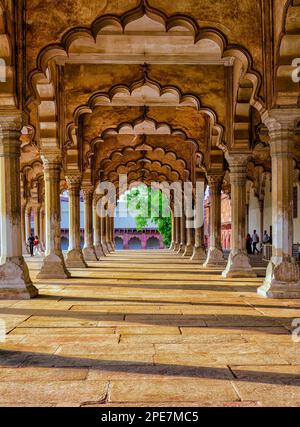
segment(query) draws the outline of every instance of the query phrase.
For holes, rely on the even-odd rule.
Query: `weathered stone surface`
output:
[[[298,385],[299,346],[292,342],[292,335],[286,327],[298,314],[298,305],[279,300],[275,303],[260,299],[255,292],[261,280],[254,278],[249,281],[234,280],[234,285],[239,287],[240,292],[232,292],[225,279],[216,280],[207,269],[205,274],[191,274],[197,269],[205,271],[185,258],[184,263],[177,263],[178,256],[174,253],[164,262],[164,252],[154,258],[148,253],[139,256],[142,263],[131,263],[136,254],[125,252],[107,256],[105,272],[98,268],[78,271],[80,277],[60,280],[65,292],[58,290],[50,297],[49,292],[56,280],[47,280],[41,291],[42,298],[29,301],[15,301],[0,307],[0,316],[15,329],[7,329],[7,340],[1,343],[0,366],[1,391],[6,393],[0,402],[2,406],[22,405],[91,406],[120,404],[138,406],[153,404],[163,406],[174,404],[204,406],[288,406]],[[136,280],[115,269],[115,259],[124,268],[134,265],[139,281],[137,294]],[[108,286],[101,278],[112,274],[112,283]],[[149,279],[156,287],[148,294],[147,286]],[[256,385],[261,393],[271,393],[274,389],[274,398],[257,392]],[[166,291],[164,274],[170,282]],[[153,273],[154,266],[158,278],[152,281]],[[194,280],[185,280],[192,275]],[[197,291],[191,284],[199,286]],[[288,394],[283,393],[288,386]],[[29,265],[36,266],[30,260]],[[176,282],[171,277],[174,273]]]

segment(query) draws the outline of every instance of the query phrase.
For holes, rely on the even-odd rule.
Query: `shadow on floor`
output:
[[[0,360],[3,360],[2,367],[19,368],[25,367],[48,368],[90,368],[108,372],[116,372],[143,375],[159,375],[177,377],[201,378],[203,379],[222,380],[226,379],[258,383],[300,386],[300,374],[292,374],[273,372],[255,371],[239,368],[204,367],[192,367],[180,365],[154,364],[123,361],[98,360],[86,358],[69,357],[56,355],[49,355],[38,353],[19,351],[0,350]]]

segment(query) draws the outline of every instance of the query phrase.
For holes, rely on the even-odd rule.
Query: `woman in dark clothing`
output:
[[[247,253],[249,254],[253,254],[252,247],[252,239],[250,235],[251,234],[248,234],[246,240],[246,245]]]

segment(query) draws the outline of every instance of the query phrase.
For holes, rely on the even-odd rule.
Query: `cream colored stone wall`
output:
[[[257,230],[259,237],[261,232],[260,227],[260,215],[259,204],[258,199],[254,196],[254,192],[252,188],[250,192],[249,205],[249,223],[248,232],[252,235],[254,230]]]
[[[250,234],[254,231],[252,230],[256,229],[260,235],[259,209],[258,201],[254,194],[252,189],[250,193],[249,208],[249,232]],[[266,182],[265,192],[264,207],[264,230],[270,232],[270,228],[272,225],[272,194],[270,190],[271,183],[269,177],[267,177]],[[294,219],[294,243],[300,243],[300,187],[298,183],[298,188],[298,218]]]

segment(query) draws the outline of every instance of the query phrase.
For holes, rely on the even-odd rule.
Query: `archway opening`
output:
[[[130,239],[128,243],[128,249],[131,250],[140,250],[142,247],[141,241],[138,237],[134,237]]]
[[[146,250],[146,249],[157,250],[169,247],[171,243],[172,235],[172,228],[170,202],[168,198],[157,186],[140,183],[126,191],[120,196],[115,213],[115,232],[117,249],[133,249],[137,250],[141,249]]]
[[[146,249],[154,250],[155,249],[159,249],[160,247],[160,243],[158,238],[156,237],[151,237],[149,238],[148,239],[146,245]]]

